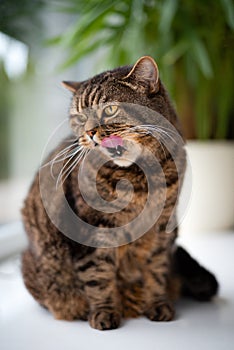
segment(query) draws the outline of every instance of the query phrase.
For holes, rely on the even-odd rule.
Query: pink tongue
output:
[[[118,146],[123,146],[123,140],[120,136],[112,135],[108,137],[106,137],[102,140],[101,145],[102,147],[111,148],[116,148]]]

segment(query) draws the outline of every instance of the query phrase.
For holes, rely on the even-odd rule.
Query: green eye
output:
[[[111,116],[115,114],[118,109],[118,106],[114,105],[111,105],[107,106],[104,110],[105,114],[109,116]]]
[[[81,114],[77,115],[77,118],[80,123],[85,123],[87,120],[87,116],[84,114]]]

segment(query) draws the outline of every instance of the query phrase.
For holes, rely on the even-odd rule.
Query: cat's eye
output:
[[[84,114],[77,114],[76,117],[78,121],[78,122],[83,123],[85,123],[87,120],[87,116]]]
[[[104,110],[105,114],[109,116],[110,116],[114,115],[117,111],[118,110],[118,106],[114,105],[111,105],[107,106]]]

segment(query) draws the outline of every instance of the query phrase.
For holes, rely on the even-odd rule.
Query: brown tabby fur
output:
[[[39,183],[39,175],[37,174],[26,199],[22,214],[30,245],[22,257],[22,270],[26,286],[35,299],[52,313],[56,319],[72,320],[77,319],[88,320],[92,327],[100,330],[118,328],[122,317],[135,317],[143,315],[154,321],[170,321],[174,315],[173,301],[184,291],[193,296],[202,299],[208,299],[217,292],[217,284],[213,276],[201,267],[181,248],[176,249],[174,243],[177,233],[176,229],[170,234],[164,232],[178,195],[178,178],[174,162],[149,136],[139,138],[136,132],[135,141],[152,148],[157,156],[165,174],[167,185],[167,194],[166,201],[162,214],[151,230],[134,242],[115,248],[96,248],[82,245],[68,238],[53,225],[45,211],[40,194]],[[158,76],[157,68],[151,57],[142,57],[134,67],[121,67],[114,70],[105,72],[81,83],[64,83],[74,94],[71,106],[71,126],[74,127],[74,116],[79,109],[113,101],[138,104],[159,112],[181,133],[181,129],[174,109]],[[98,190],[104,199],[109,200],[115,198],[115,185],[122,177],[128,178],[134,187],[134,195],[126,210],[111,214],[101,213],[90,207],[84,202],[76,183],[76,176],[78,165],[64,182],[64,190],[71,207],[82,218],[91,224],[102,227],[120,226],[134,218],[136,214],[141,211],[145,203],[147,192],[146,177],[135,163],[127,167],[118,166],[110,160],[99,171],[97,181]],[[179,148],[174,151],[182,174],[184,173],[186,163],[184,148]],[[157,174],[152,174],[157,201],[161,200],[159,188],[161,181]],[[49,157],[50,160],[66,145],[63,141]],[[203,282],[190,281],[190,276],[196,277],[201,271]],[[79,129],[80,142],[86,143],[82,137],[90,128],[83,130]],[[94,130],[102,139],[103,125]],[[203,290],[204,282],[207,282],[207,290]],[[196,286],[199,291],[193,292]]]

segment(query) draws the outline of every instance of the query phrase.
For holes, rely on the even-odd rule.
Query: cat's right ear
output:
[[[159,73],[157,65],[153,58],[149,56],[143,56],[137,61],[129,73],[123,80],[127,82],[129,86],[135,88],[139,87],[142,91],[146,91],[151,94],[153,93],[157,93],[159,89]]]
[[[80,83],[79,82],[71,81],[64,81],[61,83],[63,87],[64,87],[73,93],[75,93],[79,87],[80,85]]]

